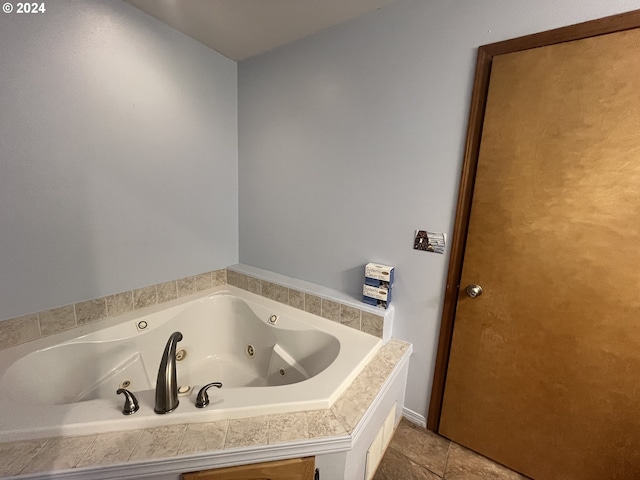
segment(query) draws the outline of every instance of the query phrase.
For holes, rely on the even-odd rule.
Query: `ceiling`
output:
[[[231,59],[239,61],[277,47],[380,8],[395,0],[124,0],[128,3],[168,25],[204,44]]]

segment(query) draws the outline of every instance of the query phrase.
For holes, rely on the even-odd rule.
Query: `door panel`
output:
[[[479,157],[439,433],[521,472],[539,479],[640,479],[640,315],[640,52],[640,30],[632,30],[494,57]],[[463,292],[466,284],[481,284],[483,294],[473,300]]]

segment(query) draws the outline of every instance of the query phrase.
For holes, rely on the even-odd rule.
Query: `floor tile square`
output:
[[[444,475],[446,465],[449,446],[449,441],[423,428],[413,424],[405,419],[402,419],[393,437],[390,445],[417,464],[440,476]]]

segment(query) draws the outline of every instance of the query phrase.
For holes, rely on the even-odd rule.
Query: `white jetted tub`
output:
[[[152,308],[152,312],[142,315],[131,313],[110,321],[120,323],[74,338],[68,332],[0,352],[0,441],[134,429],[171,424],[198,422],[329,408],[378,350],[382,340],[370,335],[231,286],[211,290],[201,298],[180,299]],[[188,393],[179,395],[179,406],[171,413],[160,415],[154,413],[156,377],[165,345],[171,334],[180,331],[184,339],[178,343],[177,377],[179,386],[189,388]],[[115,393],[123,386],[135,394],[140,404],[139,412],[128,416],[122,414],[124,396]],[[212,382],[222,382],[222,388],[209,388],[210,405],[203,409],[194,407],[200,387]]]

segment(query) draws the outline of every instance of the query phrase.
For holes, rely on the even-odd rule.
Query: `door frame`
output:
[[[427,429],[438,433],[443,400],[445,384],[450,353],[466,242],[480,145],[492,63],[494,56],[622,31],[640,27],[640,9],[629,12],[491,44],[480,46],[478,52],[461,175],[448,272],[430,402],[427,420]]]

